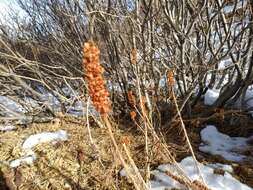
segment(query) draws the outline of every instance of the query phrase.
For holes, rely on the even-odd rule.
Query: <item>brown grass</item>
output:
[[[1,143],[0,160],[5,160],[9,161],[21,157],[21,147],[23,142],[29,135],[47,131],[56,131],[60,129],[66,130],[69,135],[68,141],[64,142],[59,142],[55,144],[47,143],[36,146],[34,149],[38,157],[33,166],[23,165],[17,168],[20,174],[18,185],[15,181],[16,170],[12,169],[4,165],[0,165],[3,176],[13,182],[20,190],[33,189],[44,189],[42,190],[56,189],[133,189],[132,184],[126,180],[122,179],[118,176],[118,172],[122,169],[122,165],[116,153],[112,144],[106,128],[103,129],[91,124],[91,134],[95,143],[97,148],[90,142],[88,132],[83,121],[76,122],[77,118],[64,118],[59,122],[42,124],[33,124],[27,128],[21,128],[16,131],[6,132],[0,134]],[[135,162],[141,167],[143,166],[143,149],[141,148],[145,143],[141,134],[134,134],[130,131],[118,129],[113,129],[114,136],[120,147],[123,143],[131,153]],[[162,158],[157,155],[157,159],[154,158],[153,163],[157,163]]]

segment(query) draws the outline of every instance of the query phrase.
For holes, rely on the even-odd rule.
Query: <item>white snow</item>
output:
[[[218,70],[220,70],[224,69],[228,67],[232,64],[232,60],[230,59],[224,59],[226,60],[221,60],[219,64],[218,65]]]
[[[67,132],[63,130],[58,130],[60,131],[52,132],[45,132],[33,135],[32,135],[25,140],[22,146],[22,148],[24,152],[25,155],[18,159],[11,161],[9,165],[14,168],[19,166],[24,163],[24,164],[28,164],[31,165],[36,158],[36,155],[32,148],[39,144],[48,142],[57,141],[66,141],[68,138]]]
[[[12,125],[2,125],[4,126],[0,126],[0,131],[11,131],[17,128],[16,126]]]
[[[60,130],[56,132],[45,132],[33,135],[32,135],[26,139],[22,146],[22,148],[26,150],[27,149],[31,149],[35,146],[39,144],[48,142],[53,141],[59,141],[57,140],[66,141],[67,139],[67,132],[63,130]]]
[[[13,100],[5,96],[1,96],[0,94],[0,107],[2,107],[2,106],[8,109],[9,110],[6,110],[10,112],[9,115],[13,115],[10,113],[12,112],[17,112],[19,113],[24,112],[24,108],[19,104]]]
[[[121,175],[119,176],[126,177],[127,175],[127,173],[125,169],[123,169],[125,168],[121,169],[119,173]]]
[[[9,167],[15,168],[21,165],[21,164],[25,164],[32,165],[34,160],[36,159],[36,155],[34,154],[32,155],[28,155],[15,160],[11,161],[9,165],[11,166]]]
[[[204,104],[207,105],[213,105],[213,104],[217,99],[219,96],[219,92],[220,94],[219,90],[213,89],[208,89],[204,96]]]
[[[205,165],[201,164],[199,164],[200,170],[207,186],[209,188],[213,190],[251,190],[253,189],[247,186],[248,185],[243,184],[233,177],[232,175],[225,171],[224,175],[216,174],[214,173],[214,169]],[[151,172],[154,176],[154,180],[150,181],[151,188],[149,189],[154,190],[162,190],[176,188],[184,190],[188,189],[187,188],[167,175],[166,175],[165,171],[169,171],[173,174],[176,175],[181,176],[177,169],[177,168],[178,167],[173,164],[167,164],[163,165],[160,165],[157,170],[155,170]],[[196,165],[192,157],[188,157],[184,159],[179,163],[179,164],[182,169],[183,169],[185,173],[190,179],[192,181],[196,180],[201,181],[198,172]]]
[[[248,157],[244,155],[243,156],[243,151],[249,149],[250,145],[246,142],[250,139],[249,138],[237,137],[231,137],[225,134],[220,133],[216,128],[216,127],[212,125],[209,125],[201,131],[201,138],[203,142],[200,146],[199,149],[200,151],[214,155],[219,155],[223,157],[224,159],[232,161],[239,162],[244,160]]]
[[[225,165],[218,163],[205,165],[198,162],[198,164],[206,186],[212,190],[253,190],[249,187],[247,185],[243,184],[231,175],[233,171],[232,167],[229,165]],[[146,184],[150,187],[150,190],[169,190],[174,188],[182,190],[188,189],[182,184],[167,175],[166,170],[176,176],[182,176],[182,172],[179,172],[177,164],[164,164],[159,166],[156,170],[151,171],[152,176],[153,174],[153,179]],[[183,171],[185,176],[192,182],[195,180],[202,182],[197,168],[196,163],[192,157],[187,157],[178,164]],[[224,175],[215,173],[214,168],[218,168],[224,170]],[[120,172],[120,176],[126,176],[126,172],[123,168]],[[228,169],[230,173],[225,170]]]
[[[0,106],[4,111],[5,109],[4,116],[8,117],[12,117],[15,116],[16,111],[18,114],[20,119],[25,116],[26,118],[25,113],[34,111],[33,110],[33,109],[40,108],[41,104],[48,105],[55,112],[60,112],[61,110],[61,104],[55,96],[51,93],[47,91],[42,87],[40,87],[40,92],[42,96],[41,102],[40,102],[28,97],[24,98],[24,104],[29,106],[24,107],[19,103],[15,101],[8,97],[0,95]],[[76,116],[81,116],[83,115],[85,110],[86,110],[86,106],[84,102],[82,100],[78,99],[78,95],[73,93],[69,95],[70,92],[67,92],[65,87],[64,92],[71,98],[69,98],[65,100],[67,113],[68,114]],[[93,107],[90,104],[89,113],[89,114],[94,115],[96,114]]]
[[[15,12],[21,19],[22,17],[24,18],[26,13],[25,12],[25,11],[21,9],[21,8],[16,1],[10,0],[0,0],[0,23],[6,24],[8,25],[12,25],[12,22],[10,22],[11,16],[9,15],[11,10],[15,11]]]

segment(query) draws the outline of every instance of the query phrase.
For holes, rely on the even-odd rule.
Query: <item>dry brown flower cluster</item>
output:
[[[111,104],[109,98],[109,93],[105,87],[105,81],[103,77],[104,70],[103,68],[100,64],[99,57],[100,52],[98,48],[95,44],[94,42],[86,42],[88,43],[84,43],[83,54],[84,52],[83,66],[85,70],[86,74],[85,77],[88,84],[88,88],[90,96],[92,100],[93,104],[96,109],[101,115],[105,115],[109,113],[111,109]]]
[[[131,52],[131,63],[133,64],[137,64],[137,49],[135,48],[133,48]]]
[[[121,139],[121,143],[126,145],[130,145],[131,144],[131,140],[129,136],[123,136]]]
[[[127,92],[127,97],[130,105],[133,109],[136,105],[136,99],[133,93],[134,92],[130,90]]]
[[[135,95],[134,95],[132,90],[129,90],[127,93],[127,97],[131,108],[130,115],[131,119],[134,121],[137,115],[135,111],[133,109],[137,108],[136,107],[136,100]]]
[[[130,116],[133,121],[135,121],[137,115],[135,111],[130,111]]]
[[[168,86],[172,87],[172,85],[173,87],[175,82],[174,78],[174,74],[172,70],[169,70],[167,74],[167,80]]]

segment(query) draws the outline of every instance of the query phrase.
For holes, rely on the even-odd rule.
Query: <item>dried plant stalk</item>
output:
[[[191,183],[191,187],[194,189],[199,190],[210,190],[207,186],[203,184],[199,181],[197,180],[195,180]]]
[[[131,52],[131,63],[133,64],[137,64],[137,49],[135,48],[133,48]]]
[[[167,82],[169,89],[168,88],[169,92],[168,90],[169,100],[172,96],[172,93],[175,82],[174,78],[174,74],[172,70],[169,70],[167,73]]]
[[[140,182],[140,178],[141,176],[140,174],[136,176],[136,175],[131,173],[127,163],[125,161],[116,141],[112,131],[112,127],[108,117],[108,114],[111,110],[111,104],[109,98],[109,94],[105,87],[105,81],[103,77],[103,74],[104,70],[99,61],[99,50],[96,46],[94,42],[88,42],[84,44],[83,54],[84,52],[83,66],[86,72],[86,76],[85,78],[88,84],[88,88],[90,96],[96,109],[102,116],[103,122],[104,120],[104,125],[107,127],[109,135],[112,141],[118,155],[123,165],[126,169],[127,173],[130,174],[129,176],[133,181],[136,189],[140,190],[141,189],[148,189],[142,187],[146,185],[144,181]]]
[[[134,92],[130,90],[127,92],[127,97],[130,105],[133,109],[136,105],[136,99],[133,93]]]
[[[167,74],[167,82],[169,87],[173,87],[175,83],[174,76],[174,74],[172,70],[169,70]]]
[[[147,112],[146,105],[147,101],[145,96],[141,96],[140,99],[140,107],[144,118],[146,118],[147,114]]]
[[[88,43],[84,43],[83,54],[84,52],[83,66],[85,70],[86,73],[85,78],[88,84],[88,86],[89,94],[92,100],[94,106],[98,112],[102,115],[106,115],[110,112],[111,108],[111,104],[109,98],[109,93],[105,87],[105,81],[103,76],[104,70],[100,63],[99,58],[100,51],[94,42],[86,42]]]

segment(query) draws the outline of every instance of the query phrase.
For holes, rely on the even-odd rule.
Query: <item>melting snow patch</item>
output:
[[[13,125],[7,125],[5,126],[0,126],[0,131],[11,131],[16,129],[17,127]]]
[[[208,89],[204,97],[204,104],[207,105],[213,105],[213,104],[217,99],[219,96],[219,90],[209,89]]]
[[[200,170],[207,186],[209,188],[213,190],[230,190],[234,189],[239,190],[252,190],[252,188],[251,188],[246,185],[241,183],[230,174],[229,173],[225,171],[224,175],[215,174],[213,168],[206,166],[202,164],[199,164]],[[157,170],[155,170],[152,172],[154,176],[154,181],[153,179],[150,183],[151,187],[151,190],[162,190],[175,188],[184,189],[182,190],[187,189],[187,188],[183,186],[173,179],[167,175],[166,174],[165,172],[168,171],[175,175],[180,175],[180,174],[177,169],[177,166],[170,164],[167,165],[160,165]],[[182,169],[183,169],[185,173],[191,180],[192,181],[196,180],[200,181],[200,180],[197,168],[194,160],[192,157],[188,157],[184,159],[179,164]]]
[[[26,139],[22,146],[23,149],[26,155],[18,159],[14,160],[10,162],[10,166],[15,168],[22,164],[22,163],[29,164],[31,165],[36,158],[36,155],[32,149],[35,146],[39,144],[54,141],[65,141],[68,139],[67,132],[63,130],[58,130],[60,131],[52,132],[45,132],[33,135],[32,135]]]
[[[9,116],[12,116],[13,115],[12,112],[23,113],[25,111],[23,107],[19,104],[13,100],[9,98],[4,96],[0,96],[0,104],[1,108],[2,106],[6,108],[6,112],[5,114]]]
[[[19,166],[24,163],[25,164],[27,164],[32,165],[34,160],[36,159],[36,155],[34,154],[32,155],[30,155],[22,157],[18,159],[14,160],[10,162],[10,167],[15,168]]]
[[[231,59],[228,59],[220,61],[220,63],[218,65],[218,69],[220,70],[224,69],[228,67],[232,64],[232,60]]]
[[[45,132],[38,134],[32,135],[26,139],[22,146],[22,147],[24,150],[33,148],[35,146],[39,144],[48,142],[52,141],[56,141],[60,140],[63,141],[67,140],[67,135],[66,131],[60,130],[56,132]]]
[[[200,151],[214,155],[219,155],[223,157],[223,158],[227,160],[239,162],[244,160],[248,157],[242,154],[243,150],[245,150],[249,148],[249,144],[246,142],[251,138],[235,137],[231,137],[225,134],[220,133],[216,128],[215,126],[209,125],[206,128],[201,131],[201,138],[203,142],[200,146],[199,149]]]
[[[217,164],[212,164],[212,167],[199,163],[198,164],[200,170],[206,185],[209,189],[214,190],[253,190],[249,187],[247,185],[243,184],[232,176],[231,174],[224,170],[224,175],[218,174],[215,173],[214,167],[220,168],[221,166],[227,168],[231,168],[227,165]],[[182,176],[182,172],[179,172],[178,167],[174,164],[164,164],[159,166],[156,170],[151,171],[153,178],[148,184],[150,190],[169,190],[174,188],[182,190],[186,190],[188,188],[183,185],[166,174],[166,170],[176,176]],[[193,182],[195,180],[201,181],[199,173],[197,168],[196,163],[192,157],[187,157],[179,163],[180,168],[184,171],[185,175]],[[125,176],[126,174],[124,171],[121,175]]]

